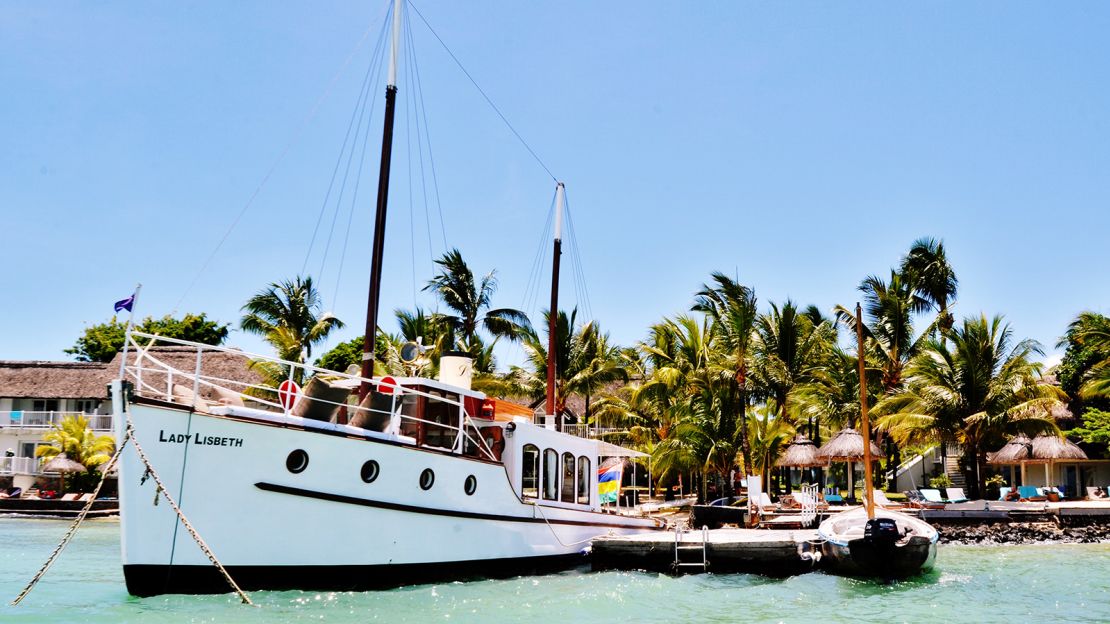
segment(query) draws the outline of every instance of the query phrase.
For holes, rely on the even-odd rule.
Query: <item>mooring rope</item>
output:
[[[554,537],[563,547],[570,547],[585,543],[590,542],[599,537],[606,535],[606,533],[599,534],[586,539],[570,543],[564,543],[558,535],[544,513],[541,505],[532,502],[533,507],[539,510],[541,518],[543,519]]]
[[[172,497],[148,459],[134,435],[133,427],[129,414],[127,420],[127,431],[125,440],[130,439],[133,443],[138,456],[154,480],[157,487],[176,514],[180,521],[209,560],[220,572],[228,584],[239,596],[243,604],[254,605],[249,597],[237,584],[222,564],[218,560],[205,542],[191,524]]]
[[[164,496],[180,521],[209,560],[220,572],[231,588],[237,593],[243,604],[254,605],[249,597],[237,584],[185,516],[166,488],[136,439],[132,423],[128,414],[126,431],[123,440],[110,460],[105,464],[102,476],[89,499],[60,542],[43,565],[24,589],[10,604],[15,607],[25,598],[53,564],[75,533],[80,524],[84,521],[103,485],[109,472],[121,456],[124,449],[129,442],[133,443],[138,456],[156,485],[156,501],[159,492]]]
[[[62,551],[72,538],[80,524],[84,521],[103,485],[106,480],[106,476],[118,459],[127,443],[129,438],[125,438],[114,454],[104,466],[101,479],[97,484],[91,496],[67,531],[62,540],[57,546],[43,565],[17,597],[9,605],[16,606],[25,598],[53,564]]]

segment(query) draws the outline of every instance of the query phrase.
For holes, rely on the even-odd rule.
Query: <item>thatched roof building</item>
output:
[[[1053,435],[1039,435],[1031,440],[1020,434],[1012,439],[997,452],[988,455],[988,463],[997,464],[1045,463],[1073,460],[1085,460],[1089,457],[1080,447],[1065,438]]]
[[[197,348],[182,346],[155,346],[146,351],[148,356],[141,359],[144,392],[173,392],[167,388],[169,380],[160,363],[175,370],[173,384],[192,387],[192,377],[197,365]],[[210,348],[201,350],[201,378],[213,383],[232,382],[222,384],[241,392],[248,385],[263,383],[263,376],[256,370],[249,368],[251,360],[246,354],[233,350],[220,350]],[[213,389],[202,384],[200,393],[203,398],[216,401],[222,396]],[[122,352],[107,365],[112,377],[118,373]],[[136,353],[130,350],[127,359],[128,368],[136,366]],[[186,375],[178,378],[178,373]]]
[[[95,363],[52,361],[0,361],[0,397],[5,398],[50,399],[99,399],[107,396],[106,386],[112,377],[104,363]]]

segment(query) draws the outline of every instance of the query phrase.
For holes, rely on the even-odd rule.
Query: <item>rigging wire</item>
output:
[[[413,155],[411,131],[412,120],[416,118],[416,112],[410,113],[410,104],[415,108],[415,98],[411,97],[406,100],[406,104],[404,108],[407,176],[407,188],[410,228],[410,258],[412,294],[414,309],[417,303],[416,244],[416,236],[415,213],[413,202],[413,186],[412,165]],[[412,81],[411,60],[412,56],[410,48],[411,40],[411,32],[406,8],[404,24],[403,40],[400,48],[404,50],[405,62],[405,78],[406,88],[413,94]]]
[[[460,69],[512,133],[550,177],[554,181],[558,181],[556,177],[551,170],[525,140],[481,87],[418,9],[410,0],[409,4],[425,25]]]
[[[321,208],[313,230],[300,273],[304,274],[311,256],[323,217],[326,213],[336,179],[350,140],[356,117],[361,109],[365,106],[365,99],[368,95],[372,71],[375,66],[374,60],[378,55],[383,42],[387,21],[383,21],[371,58],[371,62],[367,67],[356,104],[352,111],[341,148],[337,158]],[[334,218],[331,226],[334,228]],[[335,209],[338,211],[338,202]],[[354,133],[357,137],[357,129]]]
[[[409,53],[411,61],[410,74],[413,87],[413,102],[416,125],[416,141],[420,174],[421,197],[424,211],[430,265],[434,273],[434,263],[435,251],[432,239],[432,227],[428,201],[428,192],[424,159],[424,148],[425,136],[421,130],[422,120],[425,128],[427,124],[426,110],[422,110],[423,100],[423,87],[420,80],[418,69],[418,61],[415,51],[415,32],[410,30],[408,37]],[[442,218],[442,211],[440,207],[440,227],[443,238],[445,251],[447,246],[445,230]],[[431,150],[430,137],[426,137],[428,141],[429,155]],[[433,167],[432,174],[434,180],[435,173]],[[412,22],[406,20],[407,24]]]
[[[357,122],[354,126],[354,132],[350,147],[350,152],[346,152],[346,144],[340,150],[339,161],[342,161],[344,153],[346,153],[346,164],[338,193],[326,242],[324,245],[318,275],[318,280],[323,281],[328,257],[332,247],[332,241],[346,191],[354,154],[358,144],[358,138],[362,130],[363,121],[366,116],[366,107],[372,91],[372,85],[376,83],[381,61],[381,54],[384,47],[384,27],[383,31],[367,68],[368,77],[352,112],[353,118],[357,112]],[[372,119],[373,104],[371,105],[371,115]],[[371,123],[367,117],[367,124]]]
[[[328,97],[337,81],[371,33],[375,22],[371,21],[367,28],[351,50],[341,66],[333,76],[298,128],[269,168],[262,179],[211,252],[207,257],[176,303],[171,314],[175,314],[228,239],[243,217],[253,204],[278,166],[283,162],[293,146],[298,142],[306,127],[316,116],[322,104]]]
[[[424,136],[427,143],[429,166],[432,178],[435,201],[438,214],[444,252],[447,252],[448,244],[446,234],[446,229],[436,171],[429,126],[427,121],[428,117],[424,97],[423,84],[421,79],[418,60],[414,53],[413,58],[413,67],[416,85],[418,89],[417,98],[419,102],[424,128]]]

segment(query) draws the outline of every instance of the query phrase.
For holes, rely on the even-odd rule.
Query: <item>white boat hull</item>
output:
[[[244,589],[361,589],[465,577],[509,575],[581,562],[592,537],[635,533],[658,528],[658,521],[547,505],[540,507],[518,497],[502,464],[380,440],[232,417],[191,413],[180,406],[141,400],[128,406],[136,438],[172,497],[218,559]],[[154,479],[143,479],[145,469],[133,446],[124,452],[119,474],[123,566],[129,592],[137,594],[228,592],[227,585],[164,500],[157,503]],[[286,465],[291,452],[299,449],[307,453],[307,466],[295,473]],[[363,465],[376,460],[380,471],[371,483],[363,481]],[[435,480],[429,489],[421,488],[421,475],[430,468]],[[467,494],[464,485],[471,475],[477,481],[473,494]]]

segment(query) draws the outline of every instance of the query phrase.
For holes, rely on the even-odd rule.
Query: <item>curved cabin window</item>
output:
[[[576,484],[575,457],[572,453],[564,453],[562,457],[563,465],[562,479],[561,498],[562,502],[574,503],[576,496],[575,488]]]
[[[545,449],[543,461],[543,498],[549,500],[558,500],[559,454],[553,449]]]
[[[521,472],[521,476],[522,496],[528,498],[537,498],[539,494],[539,476],[540,454],[538,447],[532,444],[528,444],[523,447],[523,456]]]
[[[590,465],[591,463],[588,457],[582,456],[578,458],[578,493],[577,500],[578,504],[586,505],[590,505],[590,484],[591,480]]]

